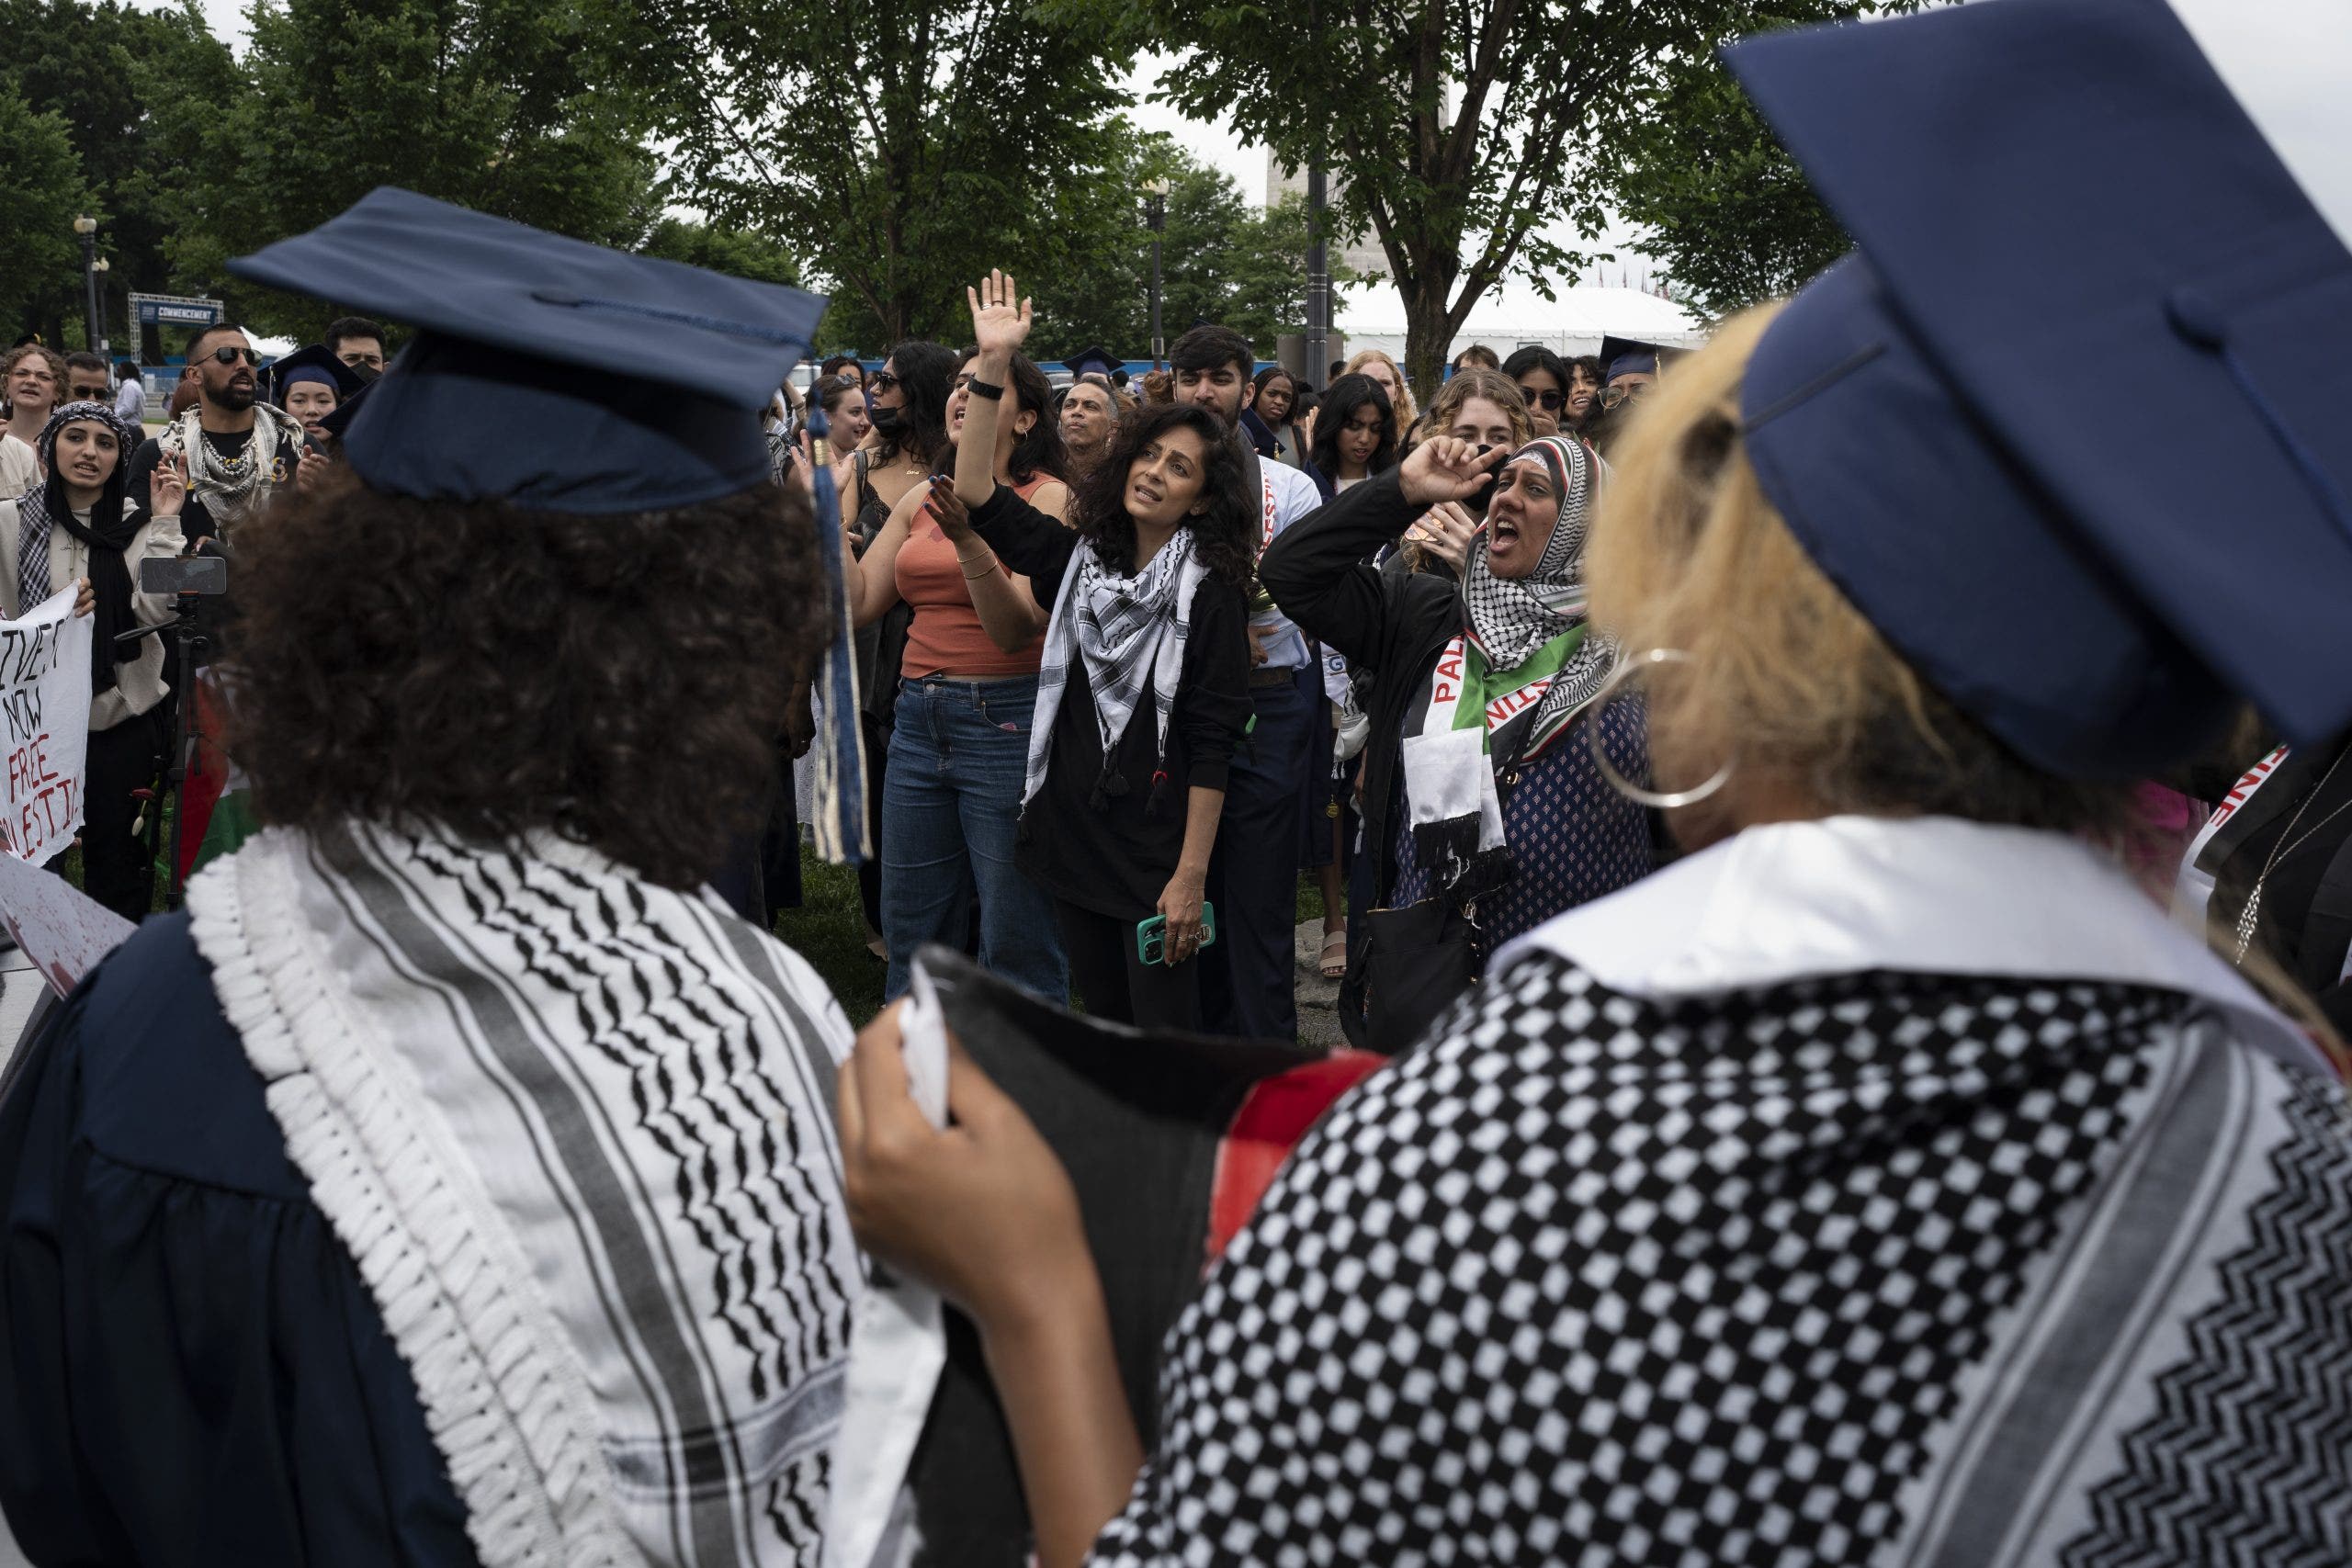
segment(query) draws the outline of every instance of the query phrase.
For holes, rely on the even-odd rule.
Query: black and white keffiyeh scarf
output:
[[[235,458],[224,457],[203,437],[199,409],[189,408],[179,420],[166,426],[158,442],[164,455],[186,457],[188,500],[203,503],[216,528],[224,531],[256,512],[270,487],[286,481],[300,456],[306,434],[300,423],[273,405],[257,401],[253,408],[255,418],[245,450]]]
[[[1092,798],[1098,809],[1125,786],[1113,757],[1135,711],[1148,692],[1155,710],[1157,756],[1164,772],[1169,726],[1182,674],[1192,604],[1207,569],[1195,551],[1192,529],[1179,528],[1140,571],[1122,577],[1103,565],[1091,540],[1080,546],[1065,573],[1043,649],[1037,702],[1023,795],[1024,807],[1044,784],[1053,727],[1063,695],[1073,654],[1084,660],[1105,761]]]
[[[575,1568],[605,1563],[817,1568],[860,1264],[842,1208],[831,1086],[851,1031],[820,980],[790,952],[706,897],[655,886],[583,849],[549,839],[502,848],[355,823],[309,835],[268,829],[190,884],[192,932],[311,1196],[349,1250],[406,1362],[483,1564]]]
[[[1600,471],[1600,462],[1580,441],[1560,435],[1534,440],[1514,453],[1503,467],[1528,465],[1541,470],[1559,501],[1559,513],[1535,570],[1523,579],[1497,578],[1488,566],[1487,535],[1474,541],[1461,585],[1462,631],[1442,652],[1425,699],[1408,709],[1401,750],[1408,822],[1422,863],[1432,867],[1455,897],[1465,901],[1509,882],[1513,874],[1496,776],[1537,758],[1596,697],[1616,661],[1613,645],[1589,631],[1582,570],[1584,547]]]
[[[2352,1562],[2352,1107],[2317,1054],[2117,872],[2055,836],[1929,819],[1756,830],[1574,913],[1496,959],[1488,978],[1430,1038],[1334,1106],[1296,1150],[1167,1341],[1157,1451],[1089,1561],[1114,1568],[1201,1562],[1640,1564],[1646,1568],[2053,1568]]]
[[[106,403],[81,400],[54,409],[36,441],[36,452],[45,475],[43,483],[20,497],[17,503],[17,614],[30,614],[55,592],[49,554],[54,529],[63,528],[87,547],[95,608],[93,617],[94,647],[112,656],[92,660],[93,692],[105,692],[117,684],[116,666],[141,658],[144,645],[119,640],[121,634],[135,628],[134,587],[125,552],[144,521],[144,513],[128,504],[126,477],[132,452],[142,438]],[[117,443],[117,460],[85,521],[72,511],[62,475],[56,470],[55,451],[63,426],[79,422],[96,423],[112,432]]]

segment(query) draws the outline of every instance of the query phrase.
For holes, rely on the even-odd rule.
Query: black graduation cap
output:
[[[1074,377],[1098,372],[1107,378],[1120,367],[1122,362],[1100,345],[1091,345],[1063,358],[1063,365]]]
[[[323,344],[313,344],[276,360],[267,370],[268,400],[282,407],[288,388],[300,378],[324,379],[336,392],[339,408],[368,384],[366,378],[334,355]]]
[[[759,413],[806,347],[825,302],[802,291],[594,245],[382,186],[322,227],[228,264],[233,276],[311,297],[330,279],[334,302],[420,329],[344,429],[345,457],[365,483],[381,491],[441,501],[502,500],[522,507],[592,514],[692,505],[752,488],[771,473]]]
[[[2270,37],[2262,8],[2197,0],[1983,0],[1905,18],[1767,35],[1731,48],[1728,64],[1860,249],[1787,305],[1753,350],[1742,389],[1747,450],[1765,491],[1817,565],[1928,679],[2026,758],[2067,777],[2143,778],[2196,753],[2248,699],[2293,740],[2315,741],[2352,722],[2352,209],[2342,151],[2352,140],[2352,96],[2342,87],[2352,29]]]
[[[1602,366],[1604,385],[1622,369],[1630,372],[1644,371],[1654,374],[1660,368],[1665,350],[1657,344],[1611,334],[1603,337],[1598,356]]]

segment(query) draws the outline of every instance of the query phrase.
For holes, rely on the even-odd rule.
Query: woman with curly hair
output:
[[[1081,488],[1068,528],[1000,484],[987,464],[1009,367],[1033,321],[1011,277],[997,272],[970,295],[979,351],[952,494],[970,516],[942,520],[951,532],[995,552],[1052,604],[1023,787],[1019,864],[1053,897],[1073,979],[1091,1014],[1145,1025],[1197,1029],[1202,1010],[1195,957],[1203,942],[1204,883],[1224,804],[1227,763],[1250,718],[1247,629],[1256,512],[1243,485],[1239,448],[1213,413],[1192,404],[1149,404],[1123,423],[1107,457]],[[1164,961],[1148,964],[1137,949],[1138,922],[1165,917]]]
[[[347,426],[346,458],[312,490],[254,517],[238,538],[231,741],[266,829],[190,883],[186,912],[150,919],[85,981],[26,1052],[0,1111],[0,1503],[37,1562],[722,1562],[775,1568],[820,1558],[853,1302],[861,1285],[822,1089],[851,1039],[845,1018],[805,962],[711,897],[706,882],[758,823],[792,684],[821,642],[823,575],[808,498],[773,483],[759,415],[821,306],[799,292],[624,254],[384,189],[322,228],[229,265],[242,280],[283,288],[330,276],[346,299],[421,329]]]

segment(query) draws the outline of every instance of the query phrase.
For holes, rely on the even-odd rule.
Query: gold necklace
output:
[[[2350,746],[2332,761],[2315,787],[2300,803],[2254,884],[2234,926],[2237,945],[2233,963],[2242,966],[2258,921],[2260,906],[2268,875],[2283,859],[2331,821],[2352,807],[2352,799],[2346,799],[2290,844],[2289,838],[2312,802],[2323,793],[2346,755],[2352,752]]]

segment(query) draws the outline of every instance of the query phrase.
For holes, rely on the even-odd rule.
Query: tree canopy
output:
[[[1717,317],[1793,290],[1845,253],[1851,244],[1721,62],[1710,53],[1679,61],[1646,90],[1642,109],[1619,140],[1611,188],[1622,213],[1644,231],[1642,243],[1699,309]],[[1780,0],[1743,19],[1742,33],[1846,17],[1880,8],[1861,0]]]
[[[1131,9],[1130,40],[1191,52],[1187,63],[1163,81],[1160,95],[1195,118],[1228,116],[1243,136],[1265,141],[1289,167],[1326,166],[1346,173],[1336,232],[1368,232],[1377,240],[1408,310],[1408,374],[1424,388],[1435,384],[1447,345],[1479,298],[1515,272],[1542,284],[1576,269],[1583,258],[1550,236],[1564,223],[1589,236],[1600,231],[1612,168],[1606,149],[1625,131],[1643,91],[1679,58],[1702,52],[1735,32],[1751,10],[1746,0],[1474,0],[1399,9],[1388,0],[1323,0],[1276,7],[1196,5],[1193,0],[1144,0]],[[1057,0],[1056,16],[1091,9],[1096,0]]]

